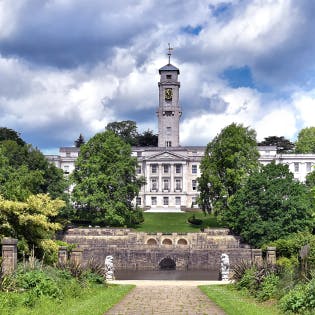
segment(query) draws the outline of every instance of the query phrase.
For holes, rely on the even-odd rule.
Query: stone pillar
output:
[[[276,263],[276,247],[267,247],[267,251],[266,258],[268,264],[275,265]]]
[[[252,263],[258,265],[262,265],[262,250],[260,249],[252,249]]]
[[[58,252],[58,263],[62,265],[66,264],[68,259],[67,247],[65,246],[60,246]]]
[[[7,274],[11,273],[16,269],[17,265],[17,244],[18,240],[17,239],[9,238],[3,238],[2,241],[2,272],[3,274]]]
[[[79,248],[74,248],[76,249],[73,249],[71,253],[70,258],[71,263],[78,264],[76,265],[82,264],[83,249]]]

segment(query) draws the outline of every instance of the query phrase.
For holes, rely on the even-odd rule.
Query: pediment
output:
[[[163,151],[163,152],[156,153],[150,156],[148,156],[144,159],[146,160],[163,161],[180,160],[188,160],[188,157],[178,154],[176,154],[172,152],[167,151]]]

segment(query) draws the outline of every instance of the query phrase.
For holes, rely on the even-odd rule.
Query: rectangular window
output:
[[[197,181],[196,180],[192,180],[192,190],[196,190],[197,188]]]
[[[299,172],[299,164],[300,163],[296,162],[294,164],[294,172]]]
[[[311,162],[307,162],[306,165],[306,170],[307,172],[311,172],[312,170],[312,166]]]
[[[69,174],[69,167],[70,166],[66,165],[64,167],[64,172],[65,174]]]
[[[192,174],[197,174],[197,165],[192,165]]]
[[[158,190],[158,182],[156,178],[152,178],[151,181],[151,190]]]
[[[156,164],[152,164],[151,167],[151,172],[152,174],[156,174],[157,172],[157,165]]]
[[[166,147],[171,147],[172,145],[171,146],[171,141],[166,141]]]
[[[181,190],[181,179],[175,179],[175,189],[177,190]]]
[[[169,190],[169,179],[163,179],[163,190]]]
[[[165,174],[169,173],[169,165],[168,164],[164,164],[163,167],[163,171]]]
[[[180,174],[181,172],[181,165],[180,164],[176,164],[175,167],[175,172],[176,174]]]
[[[157,197],[153,196],[155,197],[151,197],[151,205],[157,205]]]
[[[163,205],[169,205],[169,198],[167,197],[163,197]]]
[[[141,197],[137,197],[136,200],[136,204],[137,206],[141,205]]]
[[[137,174],[141,174],[141,166],[138,166],[137,169]]]
[[[172,75],[166,75],[166,79],[169,80],[171,80],[172,79]]]
[[[71,157],[71,152],[66,152],[66,157]]]
[[[170,136],[171,134],[172,128],[170,127],[166,127],[166,135]]]
[[[175,197],[175,204],[177,205],[181,205],[181,197]]]

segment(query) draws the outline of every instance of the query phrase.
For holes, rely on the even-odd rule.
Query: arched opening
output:
[[[162,259],[159,264],[160,269],[163,270],[174,270],[176,269],[176,265],[175,261],[171,258],[169,257],[165,257],[167,258]]]
[[[157,241],[154,239],[152,238],[147,241],[147,245],[152,245],[150,246],[154,245],[157,245]]]
[[[188,243],[186,239],[179,239],[177,243],[179,245],[188,245]]]
[[[164,245],[172,245],[172,240],[171,239],[167,239],[167,238],[163,240],[162,243]]]

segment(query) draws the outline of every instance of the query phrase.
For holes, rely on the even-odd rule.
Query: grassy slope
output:
[[[144,223],[137,227],[135,231],[150,232],[165,232],[163,233],[172,232],[200,232],[200,228],[208,226],[213,227],[220,227],[216,220],[213,216],[205,216],[202,212],[190,213],[144,213]],[[194,213],[197,218],[203,219],[203,226],[192,226],[191,224],[187,223],[187,219],[193,215]]]
[[[253,299],[244,295],[242,292],[235,290],[232,286],[226,285],[215,285],[211,286],[200,286],[200,289],[214,302],[218,305],[225,311],[227,315],[278,315],[283,314],[273,305],[265,303],[258,303]]]
[[[102,315],[109,309],[123,298],[134,286],[122,286],[112,285],[107,288],[103,286],[94,286],[88,289],[84,289],[82,293],[79,297],[67,297],[60,302],[51,299],[45,298],[40,299],[36,304],[34,308],[21,307],[8,310],[0,310],[1,315],[7,315],[11,314],[18,315],[74,315]]]

